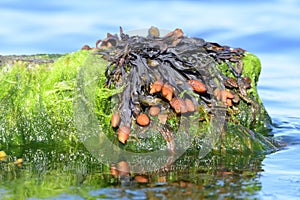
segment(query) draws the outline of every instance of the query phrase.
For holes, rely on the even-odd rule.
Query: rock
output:
[[[111,100],[114,96],[122,94],[125,86],[121,83],[118,87],[108,89],[105,71],[109,62],[93,51],[82,50],[64,55],[3,56],[1,56],[0,89],[0,123],[2,127],[0,131],[1,145],[23,145],[38,142],[72,144],[77,144],[90,137],[86,132],[96,135],[95,130],[102,131],[105,136],[111,140],[113,144],[118,145],[117,131],[111,125],[112,110],[116,103]],[[237,82],[242,81],[241,77],[247,77],[251,79],[251,88],[243,90],[243,84],[238,89],[234,87],[225,89],[229,92],[240,95],[238,103],[220,105],[225,118],[217,129],[222,130],[219,138],[214,146],[214,151],[239,152],[268,152],[276,150],[279,145],[267,134],[270,130],[271,120],[258,95],[256,87],[261,68],[259,59],[254,55],[246,51],[242,59],[244,65]],[[150,116],[157,123],[150,123],[145,131],[131,130],[129,138],[122,148],[136,152],[144,152],[150,150],[164,149],[173,144],[180,146],[180,137],[184,137],[184,134],[188,134],[188,138],[194,140],[190,148],[199,149],[212,126],[216,126],[216,122],[212,123],[214,117],[209,109],[210,103],[201,103],[207,96],[203,95],[199,104],[195,106],[195,112],[189,112],[185,115],[170,115],[161,108],[161,114],[169,115],[166,124],[174,134],[178,134],[179,138],[167,137],[162,134],[160,128],[154,129],[159,123],[157,116]],[[225,77],[236,78],[235,75],[226,63],[209,60],[216,71],[215,78]],[[178,129],[178,120],[181,120],[182,126],[192,116],[197,119],[196,128],[192,123],[187,127],[188,133]],[[132,126],[131,118],[122,115],[120,125]],[[168,107],[167,101],[152,103],[162,105]],[[176,43],[172,42],[172,45],[181,43],[176,36]],[[151,67],[155,71],[159,66]],[[103,139],[99,138],[99,146]],[[208,47],[213,49],[217,45]],[[240,90],[246,92],[244,96]],[[158,92],[153,95],[160,95]],[[122,101],[120,105],[124,106]]]

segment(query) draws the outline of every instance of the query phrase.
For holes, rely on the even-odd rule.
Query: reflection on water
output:
[[[199,160],[197,154],[190,152],[182,157],[173,164],[159,171],[140,174],[135,174],[130,171],[130,165],[122,159],[117,163],[107,164],[109,165],[101,164],[91,156],[83,147],[59,149],[57,147],[33,146],[29,148],[12,149],[6,153],[15,157],[8,157],[0,162],[1,173],[0,178],[2,185],[0,192],[3,198],[12,199],[38,198],[73,199],[84,199],[92,197],[114,199],[176,199],[181,198],[202,199],[211,198],[215,199],[220,198],[228,198],[233,199],[238,198],[255,197],[261,188],[259,178],[259,174],[262,170],[261,163],[263,156],[246,155],[247,156],[232,155],[212,156],[210,155],[203,159]],[[12,162],[17,157],[22,157],[26,161],[21,165],[17,165]]]

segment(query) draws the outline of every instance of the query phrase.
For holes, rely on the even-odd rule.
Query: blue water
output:
[[[263,171],[259,179],[262,186],[259,199],[300,199],[300,69],[299,59],[300,53],[300,1],[294,0],[285,0],[263,1],[254,0],[248,1],[229,1],[217,0],[203,1],[104,1],[90,0],[86,1],[76,0],[70,1],[64,0],[56,1],[14,0],[0,0],[0,55],[14,54],[63,53],[75,51],[85,44],[93,46],[96,40],[105,37],[107,32],[116,33],[121,25],[127,31],[149,27],[153,25],[168,30],[172,30],[178,27],[183,29],[186,35],[191,36],[201,37],[208,41],[212,41],[235,47],[240,47],[257,55],[261,60],[262,70],[258,86],[259,93],[265,105],[275,124],[274,134],[288,144],[284,150],[268,155],[263,162]]]

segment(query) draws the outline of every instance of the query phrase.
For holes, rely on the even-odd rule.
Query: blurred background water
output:
[[[257,0],[241,1],[232,0],[228,1],[219,0],[201,1],[117,1],[113,0],[107,1],[88,0],[84,1],[78,0],[43,1],[27,0],[0,0],[0,55],[50,53],[65,53],[79,50],[85,43],[94,46],[95,40],[105,38],[107,32],[117,33],[120,25],[126,31],[144,28],[148,28],[153,25],[165,29],[172,30],[178,27],[182,29],[186,35],[203,38],[208,41],[245,49],[250,52],[255,54],[261,59],[262,70],[258,86],[259,93],[274,123],[273,133],[289,145],[284,150],[268,155],[263,162],[263,171],[259,178],[262,188],[258,198],[265,199],[295,199],[300,198],[300,93],[300,66],[299,62],[300,50],[300,1],[294,0],[284,0],[262,1]]]

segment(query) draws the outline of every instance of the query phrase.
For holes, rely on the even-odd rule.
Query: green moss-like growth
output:
[[[84,51],[80,51],[61,56],[41,55],[37,56],[13,57],[6,58],[2,60],[2,69],[0,75],[0,134],[0,143],[3,145],[25,145],[34,142],[57,142],[70,143],[77,140],[72,114],[72,110],[74,89],[77,74],[80,67],[90,53]]]

